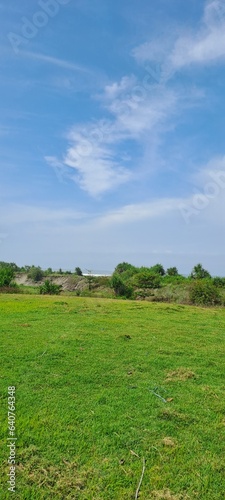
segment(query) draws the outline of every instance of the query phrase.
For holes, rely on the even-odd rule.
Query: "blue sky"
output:
[[[0,90],[0,147],[1,157],[0,180],[0,260],[13,261],[20,265],[29,264],[68,269],[113,270],[117,263],[125,260],[136,265],[152,265],[160,261],[166,268],[175,264],[182,273],[189,273],[196,263],[201,262],[214,274],[224,274],[225,144],[225,7],[223,1],[184,0],[122,0],[47,0],[15,2],[0,2],[0,53],[1,67]]]

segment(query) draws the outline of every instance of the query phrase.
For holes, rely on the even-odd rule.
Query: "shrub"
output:
[[[184,276],[177,274],[179,275],[170,275],[166,274],[168,275],[164,276],[162,282],[165,286],[169,284],[173,285],[183,284],[188,281]]]
[[[191,303],[197,305],[208,305],[208,306],[212,305],[212,306],[221,304],[222,300],[221,295],[217,287],[214,285],[212,280],[196,280],[195,282],[191,284],[189,292],[189,295]]]
[[[149,270],[142,270],[135,275],[133,279],[133,284],[138,287],[141,288],[159,288],[161,285],[161,278],[159,274],[154,274]]]
[[[221,288],[225,287],[225,278],[223,277],[215,277],[214,279],[213,277],[213,281],[212,279],[214,285],[219,288]]]
[[[12,281],[14,277],[14,271],[11,267],[7,267],[0,267],[0,287],[5,287],[12,286]]]
[[[130,298],[132,297],[133,291],[132,287],[124,283],[122,279],[119,274],[115,273],[114,273],[111,280],[111,286],[114,290],[116,295],[119,296],[123,297]]]
[[[28,278],[32,279],[35,282],[41,281],[43,279],[44,275],[44,273],[40,267],[31,266],[31,267],[28,273]]]
[[[58,295],[60,294],[62,286],[60,285],[55,284],[48,280],[45,280],[44,284],[41,286],[40,287],[40,294]]]

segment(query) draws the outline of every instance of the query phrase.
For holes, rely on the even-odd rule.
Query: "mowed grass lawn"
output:
[[[193,499],[212,500],[225,498],[225,309],[207,309],[184,306],[85,298],[32,296],[26,295],[0,295],[1,358],[0,369],[1,463],[0,498],[29,499],[134,500],[145,459],[145,470],[138,499]],[[16,422],[17,448],[16,493],[7,492],[8,467],[7,386],[16,386]]]

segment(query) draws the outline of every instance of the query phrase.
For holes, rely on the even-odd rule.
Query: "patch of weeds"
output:
[[[172,494],[170,490],[168,489],[165,490],[153,491],[152,492],[153,498],[157,500],[188,500],[191,498],[185,494],[175,494],[177,495]]]
[[[177,411],[166,408],[159,412],[159,418],[165,420],[171,421],[178,424],[186,424],[188,425],[192,423],[193,422],[193,418],[186,414],[178,412]]]
[[[175,381],[173,382],[180,381],[187,381],[185,380],[196,378],[196,376],[194,372],[186,368],[181,367],[176,370],[171,371],[167,373],[166,382],[168,382]]]
[[[163,437],[162,443],[164,446],[171,447],[175,447],[176,445],[175,441],[170,437],[165,437],[164,439]]]

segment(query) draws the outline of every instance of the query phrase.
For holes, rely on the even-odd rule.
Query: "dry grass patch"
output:
[[[163,438],[162,442],[164,446],[173,447],[177,446],[176,445],[175,441],[170,437],[166,437],[164,438]]]
[[[176,495],[172,494],[170,490],[168,489],[164,490],[154,491],[152,493],[153,497],[152,498],[159,500],[187,500],[191,498],[185,494],[180,494]]]
[[[194,372],[186,368],[181,367],[176,370],[171,371],[167,373],[166,380],[166,382],[177,381],[185,381],[192,378],[196,378],[196,376]]]

